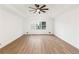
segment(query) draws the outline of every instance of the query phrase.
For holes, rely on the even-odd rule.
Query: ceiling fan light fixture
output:
[[[39,8],[38,10],[37,8],[37,12],[40,12]]]

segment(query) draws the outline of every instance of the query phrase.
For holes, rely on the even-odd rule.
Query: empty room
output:
[[[77,4],[0,4],[0,54],[79,54],[79,5]]]

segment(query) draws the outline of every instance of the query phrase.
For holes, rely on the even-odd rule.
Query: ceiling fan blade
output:
[[[44,5],[40,7],[40,9],[44,7],[46,7],[46,5]]]
[[[38,11],[36,10],[32,13],[36,13]]]
[[[40,9],[43,10],[48,10],[48,8],[43,8],[45,9]]]
[[[35,9],[37,8],[30,7],[28,8]]]
[[[45,13],[46,11],[41,10],[41,12]]]
[[[34,5],[37,7],[39,7],[39,5],[37,4]]]

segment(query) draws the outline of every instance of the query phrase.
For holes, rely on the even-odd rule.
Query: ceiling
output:
[[[75,4],[77,5],[73,4],[47,4],[47,8],[49,8],[49,10],[45,13],[40,14],[40,15],[44,15],[52,17],[55,17],[63,13],[73,10],[77,8],[79,8],[79,5]],[[10,12],[10,11],[16,13],[16,14],[26,18],[26,17],[31,16],[35,15],[31,12],[28,11],[31,10],[27,7],[32,6],[34,7],[34,4],[10,4],[12,5],[8,4],[3,4],[5,5],[0,5],[0,9],[1,8]],[[37,16],[36,14],[35,16]]]

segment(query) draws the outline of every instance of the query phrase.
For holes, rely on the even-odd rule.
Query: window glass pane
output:
[[[44,29],[45,31],[46,27],[46,22],[42,22],[42,29]]]
[[[46,22],[42,22],[42,26],[46,26]]]

